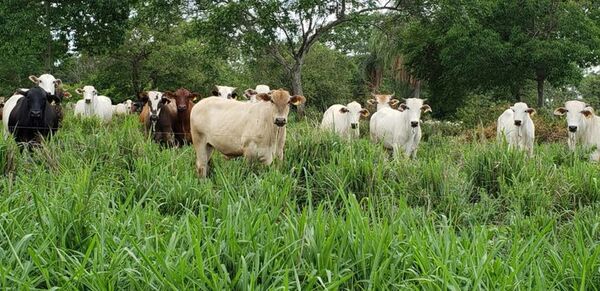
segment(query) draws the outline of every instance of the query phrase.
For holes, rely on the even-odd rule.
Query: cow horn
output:
[[[392,97],[395,95],[395,92],[394,92],[389,96]]]

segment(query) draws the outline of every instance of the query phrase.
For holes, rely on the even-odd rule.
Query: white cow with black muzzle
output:
[[[420,118],[422,113],[431,112],[430,106],[424,103],[425,100],[417,98],[409,98],[398,107],[404,111],[395,110],[389,107],[382,108],[372,115],[370,122],[370,130],[371,140],[375,142],[381,142],[386,149],[391,150],[394,156],[398,156],[403,152],[407,157],[415,158],[417,149],[420,142],[421,136]]]
[[[529,155],[533,155],[533,151],[535,136],[535,126],[531,117],[531,115],[535,114],[535,109],[529,107],[526,103],[518,102],[502,113],[497,120],[497,141],[506,141],[510,147],[514,147],[526,151]]]
[[[325,112],[321,124],[321,129],[332,131],[344,138],[357,138],[360,136],[359,127],[359,119],[368,117],[370,113],[367,109],[363,109],[361,105],[357,102],[352,102],[345,106],[340,104],[331,105]]]
[[[77,94],[83,95],[83,99],[78,101],[75,106],[74,111],[75,115],[78,116],[90,117],[94,116],[100,118],[102,121],[107,122],[111,121],[113,113],[113,109],[111,99],[105,96],[98,95],[98,92],[94,86],[83,86],[85,87],[76,89]]]
[[[564,107],[557,108],[554,112],[554,115],[561,116],[566,114],[568,134],[568,138],[567,142],[570,150],[574,151],[579,142],[584,148],[590,148],[595,146],[596,148],[590,156],[590,160],[596,162],[600,160],[600,117],[596,116],[592,107],[583,102],[575,100],[566,102]]]

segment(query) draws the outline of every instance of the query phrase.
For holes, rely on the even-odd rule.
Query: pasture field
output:
[[[268,167],[247,164],[243,159],[226,160],[219,154],[214,154],[209,179],[198,180],[194,167],[194,152],[191,146],[166,150],[144,138],[135,115],[117,119],[105,127],[95,120],[76,120],[69,113],[55,138],[33,152],[19,151],[13,141],[0,140],[0,268],[0,289],[63,288],[67,289],[116,290],[143,289],[172,290],[316,290],[325,289],[380,290],[393,289],[464,290],[483,289],[600,290],[600,167],[587,161],[586,152],[569,153],[564,143],[538,144],[533,157],[508,151],[492,142],[467,142],[460,138],[426,134],[415,160],[390,160],[382,148],[365,138],[349,143],[319,131],[314,117],[300,123],[293,116],[289,125],[285,160]],[[363,121],[363,136],[368,132]]]

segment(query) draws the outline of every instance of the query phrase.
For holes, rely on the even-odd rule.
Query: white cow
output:
[[[564,107],[557,108],[554,112],[555,115],[561,116],[567,113],[568,146],[570,150],[575,150],[578,142],[585,148],[590,148],[595,146],[596,148],[590,157],[590,160],[596,162],[600,160],[600,117],[596,116],[592,107],[583,102],[574,100],[572,101],[567,101]]]
[[[62,84],[62,82],[60,79],[56,79],[53,75],[48,74],[44,74],[38,77],[37,77],[33,75],[29,76],[29,78],[32,82],[40,87],[52,95],[56,95],[56,88]]]
[[[399,106],[403,111],[396,110],[389,107],[382,108],[372,115],[370,122],[370,133],[372,141],[377,142],[382,142],[386,149],[393,151],[394,156],[398,156],[402,150],[408,156],[414,158],[421,138],[420,118],[422,113],[431,112],[430,106],[424,103],[425,100],[417,98],[409,98]]]
[[[111,101],[108,97],[104,96],[99,96],[97,90],[92,86],[84,86],[83,89],[79,88],[75,90],[78,94],[83,95],[84,99],[78,101],[75,106],[74,111],[75,115],[78,116],[90,117],[95,116],[101,119],[102,121],[107,122],[111,121],[113,113]]]
[[[497,141],[506,141],[510,147],[514,147],[526,151],[529,155],[533,154],[534,141],[535,137],[535,127],[531,115],[535,114],[535,109],[529,107],[526,103],[518,102],[501,114],[497,120]]]
[[[267,94],[271,91],[268,85],[257,85],[255,89],[246,89],[244,92],[244,96],[251,102],[258,102],[257,98],[256,98],[258,94],[263,94],[261,93]]]
[[[376,94],[372,94],[372,99],[367,100],[367,104],[374,106],[376,105],[376,111],[378,111],[383,108],[389,108],[397,105],[400,101],[396,99],[393,99],[394,94],[388,95]]]
[[[237,93],[235,92],[236,88],[234,87],[225,86],[221,86],[217,85],[215,90],[212,91],[213,96],[219,97],[227,99],[234,99],[237,97]]]
[[[123,102],[116,105],[113,105],[113,111],[115,115],[126,115],[131,113],[132,111],[133,102],[131,100],[127,100]]]
[[[213,149],[215,149],[228,157],[244,156],[248,160],[257,160],[267,165],[271,164],[274,158],[283,159],[285,142],[287,117],[289,112],[289,104],[299,105],[305,102],[305,98],[301,96],[290,96],[288,91],[282,90],[276,90],[269,94],[261,94],[256,97],[268,102],[260,102],[252,103],[213,97],[206,98],[195,104],[192,109],[190,122],[193,145],[196,152],[196,167],[199,177],[206,177],[208,170],[208,165]]]
[[[321,129],[332,131],[344,138],[358,138],[360,133],[359,130],[359,121],[361,117],[365,118],[369,116],[370,112],[366,109],[363,109],[359,103],[355,102],[352,102],[345,106],[338,104],[333,105],[328,108],[324,114],[321,124]]]

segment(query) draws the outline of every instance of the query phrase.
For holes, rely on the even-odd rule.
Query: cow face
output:
[[[193,93],[188,90],[184,88],[180,88],[174,93],[169,91],[165,92],[165,96],[167,96],[167,97],[175,100],[178,113],[179,112],[186,112],[189,108],[189,103],[199,96],[199,94],[197,93]]]
[[[133,113],[134,106],[132,101],[128,99],[129,100],[124,101],[123,104],[125,105],[127,113]]]
[[[513,111],[514,123],[515,126],[521,126],[526,119],[530,114],[534,114],[535,110],[529,107],[526,103],[520,102],[518,102],[513,105],[510,109]]]
[[[340,113],[347,115],[348,120],[352,129],[358,129],[360,117],[368,117],[370,113],[367,109],[363,109],[359,103],[355,102],[350,102],[347,106],[340,109]]]
[[[574,133],[581,129],[585,127],[585,123],[586,119],[592,118],[594,114],[594,109],[583,102],[574,100],[575,101],[567,101],[564,107],[557,108],[554,112],[555,115],[560,116],[564,115],[566,112],[567,118],[567,125],[569,132]]]
[[[287,122],[287,117],[289,113],[289,105],[292,104],[297,106],[304,103],[306,100],[304,96],[296,95],[290,96],[288,91],[280,89],[272,91],[268,94],[262,93],[257,95],[257,99],[264,101],[269,101],[271,106],[273,110],[273,116],[272,116],[274,124],[280,127],[286,126]]]
[[[150,91],[148,92],[144,92],[140,93],[141,100],[145,100],[148,104],[150,109],[150,119],[153,123],[157,121],[161,110],[164,104],[168,104],[171,102],[162,92],[154,91]]]
[[[404,103],[400,104],[399,109],[402,109],[403,113],[407,114],[409,123],[412,128],[416,128],[419,126],[421,115],[422,113],[431,112],[430,106],[424,103],[425,100],[417,98],[408,98]]]
[[[98,95],[98,93],[94,86],[83,86],[85,87],[76,89],[76,92],[81,95],[83,95],[83,99],[86,104],[89,104],[93,102]]]
[[[235,87],[221,86],[215,86],[216,88],[217,89],[212,91],[213,96],[221,97],[223,98],[230,99],[234,99],[238,96],[236,92],[233,92],[237,89]]]
[[[43,89],[39,87],[35,87],[30,89],[24,97],[27,105],[27,110],[30,118],[35,119],[33,120],[38,120],[42,119],[42,114],[46,108],[47,100],[49,93]]]
[[[43,89],[47,92],[52,95],[56,95],[56,88],[62,84],[62,81],[49,74],[44,74],[39,77],[37,77],[33,75],[29,76],[29,79],[35,84]]]

